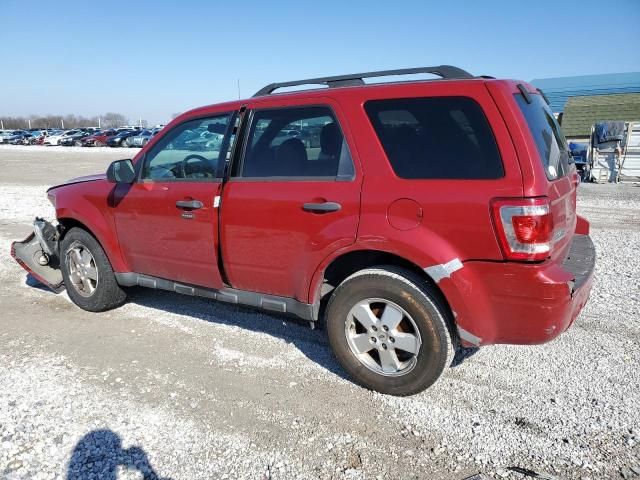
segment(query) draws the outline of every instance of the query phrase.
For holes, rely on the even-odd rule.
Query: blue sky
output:
[[[444,64],[457,65],[473,73],[527,80],[568,75],[640,71],[640,54],[627,50],[625,46],[640,44],[640,0],[594,1],[429,1],[375,0],[267,1],[218,2],[213,0],[159,1],[31,1],[5,0],[0,3],[0,42],[3,51],[0,66],[0,115],[12,115],[74,113],[88,116],[109,111],[121,112],[133,119],[141,116],[151,122],[167,121],[171,114],[201,105],[237,98],[237,78],[244,98],[251,95],[263,85],[276,81],[372,70]]]

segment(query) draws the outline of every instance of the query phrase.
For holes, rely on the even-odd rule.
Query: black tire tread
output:
[[[333,304],[352,283],[366,277],[383,278],[387,281],[399,282],[416,300],[429,307],[433,314],[431,319],[442,340],[442,344],[446,351],[437,368],[437,374],[422,383],[400,387],[387,387],[381,382],[375,385],[365,382],[355,376],[350,372],[355,381],[366,388],[398,396],[406,396],[416,394],[432,385],[442,374],[447,367],[451,365],[455,353],[454,342],[455,341],[447,321],[448,310],[443,306],[435,289],[422,278],[415,273],[401,267],[390,265],[381,265],[356,272],[347,278],[333,291],[326,308],[327,316],[327,324],[326,333],[330,338],[330,321],[328,317],[332,312]],[[340,360],[334,349],[334,355]],[[334,346],[330,339],[330,345]]]
[[[64,236],[60,245],[60,258],[61,268],[65,285],[70,285],[68,269],[66,262],[66,252],[75,241],[84,245],[92,253],[98,270],[99,280],[95,293],[89,297],[84,297],[76,292],[73,287],[67,288],[67,292],[71,300],[78,306],[84,310],[92,312],[101,312],[115,308],[123,304],[126,300],[126,294],[117,282],[111,265],[103,249],[95,237],[85,230],[78,227],[72,227]]]

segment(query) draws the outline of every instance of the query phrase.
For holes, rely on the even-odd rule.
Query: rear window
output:
[[[493,133],[481,108],[473,99],[465,97],[434,97],[428,98],[390,99],[369,101],[365,105],[365,109],[396,175],[408,179],[496,179],[504,176],[503,166]]]
[[[565,176],[569,170],[569,151],[567,143],[559,125],[546,102],[540,94],[530,94],[531,103],[527,103],[523,95],[519,93],[515,95],[518,104],[526,120],[537,147],[546,175],[549,180],[554,180]]]

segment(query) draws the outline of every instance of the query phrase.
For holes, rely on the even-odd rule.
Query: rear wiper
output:
[[[544,92],[540,89],[538,88],[537,90],[543,98],[545,100],[546,104],[550,106],[550,102],[548,98]]]

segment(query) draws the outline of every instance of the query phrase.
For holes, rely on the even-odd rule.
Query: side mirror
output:
[[[110,183],[121,183],[130,184],[134,182],[135,178],[135,170],[132,162],[129,158],[124,160],[118,160],[111,163],[108,168],[106,173],[107,179]]]

